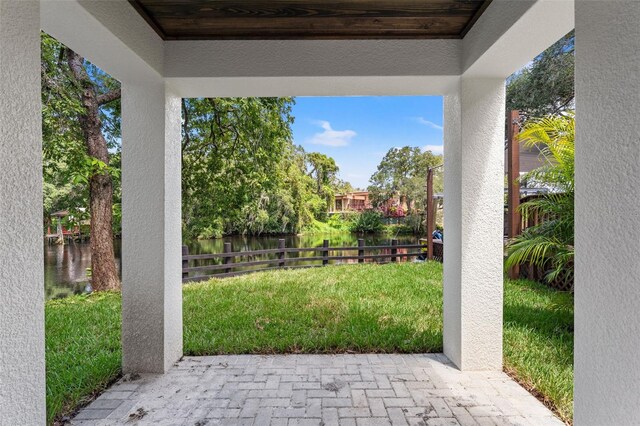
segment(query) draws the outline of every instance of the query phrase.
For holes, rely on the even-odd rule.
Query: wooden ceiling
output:
[[[462,38],[486,8],[492,0],[129,0],[134,7],[164,40],[175,40],[266,39],[449,39]]]

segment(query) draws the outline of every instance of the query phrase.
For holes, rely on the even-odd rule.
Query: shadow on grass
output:
[[[556,338],[560,335],[565,334],[573,335],[574,326],[573,309],[573,294],[566,292],[561,292],[550,289],[541,284],[525,281],[515,281],[507,284],[504,303],[504,324],[511,324],[516,327],[524,328],[534,331],[539,335],[543,335],[549,338]]]
[[[504,322],[511,325],[532,330],[539,335],[543,335],[550,339],[557,338],[559,334],[568,334],[573,335],[573,316],[565,310],[551,307],[533,307],[522,304],[514,304],[509,306],[505,305],[504,312]]]

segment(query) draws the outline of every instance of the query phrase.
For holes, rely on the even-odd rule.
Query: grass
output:
[[[184,286],[184,354],[195,355],[234,353],[321,353],[347,352],[436,352],[442,350],[442,265],[436,263],[406,264],[360,265],[268,272]],[[47,409],[49,422],[88,400],[120,374],[120,297],[118,293],[104,293],[46,302],[47,373]],[[505,285],[504,368],[528,389],[537,394],[567,422],[572,419],[573,301],[571,294],[557,292],[528,281],[507,281]]]
[[[45,309],[47,420],[51,424],[55,418],[72,411],[76,407],[83,404],[105,388],[120,374],[121,359],[120,328],[121,320],[120,293],[105,292],[86,296],[74,296],[64,299],[47,301]]]
[[[528,281],[506,281],[504,297],[504,369],[522,385],[540,398],[566,422],[571,422],[573,415],[573,295],[566,292],[559,292],[542,285]]]
[[[326,268],[268,272],[186,286],[184,290],[184,319],[185,353],[194,355],[237,353],[329,353],[350,351],[361,352],[433,352],[442,350],[442,317],[441,264],[344,266]],[[421,273],[422,279],[415,279],[417,273]]]

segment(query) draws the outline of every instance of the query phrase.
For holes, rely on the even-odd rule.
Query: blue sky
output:
[[[320,152],[334,158],[339,166],[341,179],[351,182],[355,187],[366,188],[370,177],[375,171],[381,159],[390,148],[405,146],[415,146],[431,150],[435,153],[442,153],[443,134],[442,129],[443,112],[442,107],[442,97],[421,97],[399,96],[395,97],[297,97],[293,112],[295,119],[293,126],[294,143],[303,146],[306,152]]]

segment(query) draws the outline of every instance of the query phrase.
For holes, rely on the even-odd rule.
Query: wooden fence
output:
[[[381,245],[365,246],[363,239],[358,239],[358,246],[331,247],[328,240],[324,240],[322,247],[300,248],[286,248],[284,239],[279,239],[278,248],[236,252],[232,251],[231,243],[224,243],[223,253],[209,254],[189,254],[187,246],[182,246],[182,282],[189,282],[205,280],[213,277],[220,278],[262,271],[285,268],[287,269],[315,267],[328,265],[330,261],[351,261],[355,263],[363,263],[367,260],[375,261],[379,263],[397,262],[401,258],[408,259],[426,254],[427,246],[422,244],[398,244],[397,240],[392,240],[390,245]],[[434,259],[442,262],[442,243],[434,241]],[[358,254],[348,255],[338,255],[334,252],[353,252]],[[239,270],[237,269],[265,265],[263,268],[247,269]],[[365,252],[377,251],[382,253],[370,254]],[[311,256],[299,256],[304,253],[311,253]],[[287,256],[295,253],[295,257]],[[267,255],[273,257],[264,259]],[[207,275],[210,271],[215,273]]]

